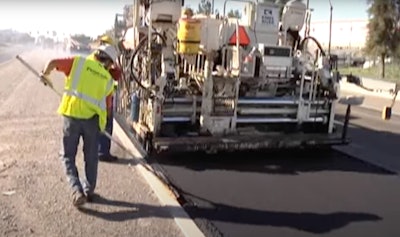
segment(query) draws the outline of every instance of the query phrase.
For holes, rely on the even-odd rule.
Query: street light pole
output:
[[[307,0],[307,4],[306,7],[307,11],[306,18],[306,23],[304,33],[304,38],[309,35],[310,21],[311,14],[310,13],[309,4],[309,0]]]
[[[331,52],[331,40],[332,34],[331,36],[332,32],[332,17],[333,7],[331,1],[332,0],[329,0],[330,8],[330,20],[329,35],[328,53],[330,56]]]

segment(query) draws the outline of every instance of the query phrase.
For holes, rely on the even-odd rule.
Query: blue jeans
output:
[[[98,155],[101,156],[105,155],[106,156],[110,155],[110,151],[111,143],[110,139],[105,136],[104,134],[100,133],[98,139]],[[111,135],[112,135],[113,129],[113,113],[107,117],[107,119],[105,131],[106,131]]]
[[[96,116],[90,119],[77,119],[65,116],[64,115],[63,132],[63,152],[61,153],[61,157],[67,177],[69,184],[73,191],[78,191],[88,193],[93,193],[97,182],[98,161],[97,146],[97,140],[99,131],[98,124],[98,117]],[[81,136],[83,140],[83,145],[85,178],[81,183],[78,172],[76,165],[76,156],[80,138]]]

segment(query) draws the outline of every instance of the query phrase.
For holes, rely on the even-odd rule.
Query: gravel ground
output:
[[[55,113],[60,99],[54,93],[37,82],[30,72],[23,67],[18,61],[14,60],[0,66],[0,192],[0,236],[164,236],[183,236],[166,209],[160,205],[152,191],[138,172],[130,164],[129,157],[116,147],[112,147],[112,152],[122,158],[119,163],[100,163],[97,193],[102,196],[95,203],[86,204],[84,210],[80,211],[72,206],[70,194],[60,161],[57,155],[60,147],[61,129],[61,118]],[[42,68],[46,60],[57,55],[49,51],[33,51],[21,55],[26,59],[37,69]],[[56,73],[52,75],[58,88],[62,88],[62,74]],[[82,152],[78,156],[79,168],[82,172]]]

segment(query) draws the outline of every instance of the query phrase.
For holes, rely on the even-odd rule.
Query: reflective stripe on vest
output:
[[[77,89],[79,82],[81,73],[85,62],[85,58],[79,58],[77,66],[77,68],[72,76],[71,88],[68,90],[64,90],[64,94],[70,96],[74,96],[85,101],[93,104],[97,106],[103,110],[107,110],[106,101],[106,96],[99,100],[91,97],[82,93],[78,92]],[[113,81],[114,80],[110,79],[107,85],[107,92],[110,91],[113,85]]]

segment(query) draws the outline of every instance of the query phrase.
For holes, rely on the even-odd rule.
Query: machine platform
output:
[[[217,138],[219,137],[189,137],[167,138],[156,138],[153,142],[155,151],[182,152],[211,151],[215,152],[222,151],[254,150],[261,149],[276,149],[299,148],[322,147],[337,145],[347,145],[350,141],[346,137],[344,140],[340,134],[294,134],[289,136],[280,134],[275,135],[271,134],[259,134],[261,135],[245,136],[228,136]]]

